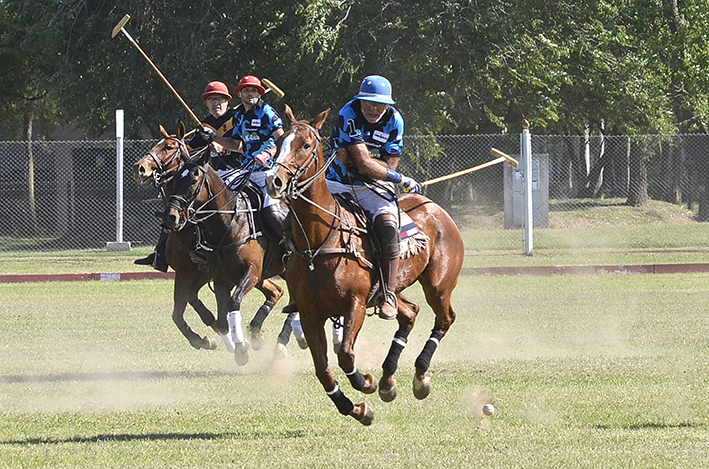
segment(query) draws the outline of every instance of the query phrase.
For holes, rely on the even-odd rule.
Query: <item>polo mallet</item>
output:
[[[266,78],[262,78],[261,80],[263,84],[264,84],[268,87],[265,91],[264,94],[270,91],[273,91],[278,97],[283,98],[285,94],[285,93],[272,82],[268,79]]]
[[[514,167],[518,167],[519,165],[518,161],[505,153],[492,147],[491,149],[490,154],[497,157],[495,159],[468,169],[433,179],[420,183],[421,186],[429,185],[435,183],[443,181],[467,174],[502,162],[506,162]]]
[[[116,36],[121,31],[138,50],[148,62],[174,94],[196,122],[201,126],[201,121],[190,108],[170,83],[140,47],[137,43],[125,29],[124,26],[130,20],[130,15],[126,14],[113,29],[112,34],[112,38]]]

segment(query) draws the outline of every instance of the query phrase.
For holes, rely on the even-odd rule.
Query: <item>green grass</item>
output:
[[[331,366],[344,391],[356,402],[366,400],[375,410],[375,422],[368,428],[338,414],[314,376],[309,353],[289,344],[290,358],[274,365],[271,353],[283,316],[275,313],[264,326],[270,344],[243,367],[237,367],[226,351],[194,351],[170,321],[171,281],[0,283],[0,389],[0,467],[308,467],[329,468],[394,467],[643,468],[708,467],[709,409],[706,404],[709,316],[705,307],[709,286],[708,274],[529,277],[462,277],[453,299],[459,317],[437,351],[430,370],[434,386],[430,398],[418,402],[411,393],[412,363],[428,337],[433,315],[424,307],[397,371],[401,395],[392,404],[353,391],[331,354]],[[357,367],[380,376],[380,366],[396,325],[368,317],[357,345]],[[258,294],[248,295],[243,314],[248,319],[261,301]],[[496,414],[489,418],[482,417],[480,408],[487,401],[495,401]],[[209,332],[190,311],[186,318],[201,335]],[[419,287],[411,288],[410,297],[423,303]]]

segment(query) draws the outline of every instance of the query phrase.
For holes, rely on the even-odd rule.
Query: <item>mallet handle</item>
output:
[[[262,78],[262,82],[272,91],[281,98],[283,98],[285,94],[285,93],[272,82],[268,79],[266,78]]]
[[[173,87],[152,61],[145,53],[136,42],[124,28],[120,29],[129,40],[138,50],[158,74],[165,83],[175,95],[192,117],[196,121],[198,125],[201,125],[201,121],[190,108]]]
[[[444,176],[432,179],[419,184],[423,186],[443,181],[464,175],[505,161],[505,157],[500,157],[495,159],[468,169],[464,170]]]

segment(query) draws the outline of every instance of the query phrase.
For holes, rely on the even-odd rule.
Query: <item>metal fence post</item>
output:
[[[524,219],[525,231],[524,254],[531,255],[533,248],[533,198],[532,175],[533,168],[532,163],[531,138],[526,121],[520,139],[522,159],[524,166],[523,177],[524,175],[524,197],[525,215]]]
[[[127,251],[131,249],[130,244],[123,242],[123,150],[124,128],[124,113],[122,109],[116,109],[116,143],[117,147],[116,156],[116,242],[107,242],[107,251]]]

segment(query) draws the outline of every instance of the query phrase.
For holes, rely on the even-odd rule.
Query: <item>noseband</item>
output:
[[[157,167],[156,171],[153,172],[153,184],[156,186],[163,186],[173,178],[176,172],[168,173],[167,169],[175,160],[179,156],[183,161],[191,157],[190,156],[185,143],[179,138],[168,136],[163,139],[175,141],[178,145],[178,149],[164,162],[154,153],[152,149],[147,153],[149,155]]]

